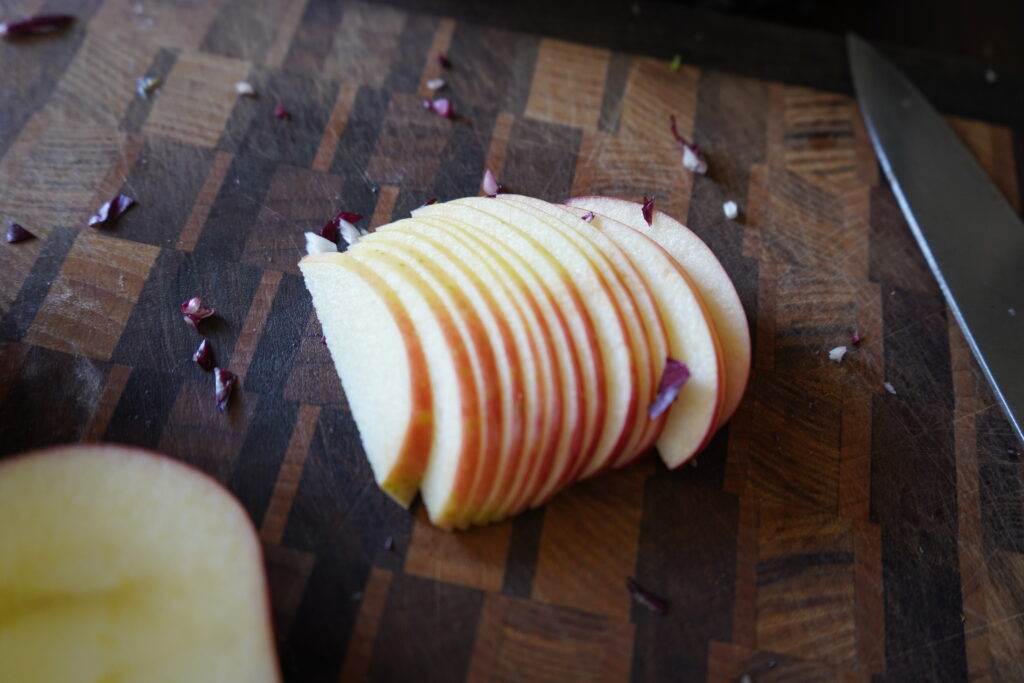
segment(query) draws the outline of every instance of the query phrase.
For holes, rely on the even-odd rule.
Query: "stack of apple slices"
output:
[[[378,484],[394,499],[407,507],[419,491],[433,523],[449,529],[489,523],[540,505],[565,486],[608,469],[626,466],[655,445],[667,466],[677,467],[699,452],[738,406],[747,380],[751,353],[746,317],[732,283],[709,248],[687,228],[663,213],[653,212],[649,224],[639,204],[603,197],[583,197],[559,205],[523,196],[470,197],[417,209],[411,217],[379,228],[343,252],[309,254],[299,262]],[[666,367],[682,361],[689,375],[668,411],[651,410],[656,399],[664,399]]]

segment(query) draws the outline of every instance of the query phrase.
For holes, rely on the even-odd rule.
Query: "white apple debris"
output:
[[[829,351],[829,359],[838,363],[842,361],[848,350],[846,346],[837,346]]]
[[[345,240],[346,244],[351,245],[358,241],[366,233],[362,231],[350,222],[340,217],[338,220],[340,236]]]
[[[215,380],[215,400],[218,411],[222,413],[225,412],[234,387],[237,381],[237,375],[223,368],[215,367],[213,371]]]
[[[239,81],[234,84],[234,88],[239,95],[251,97],[256,97],[256,90],[252,85],[244,81]]]
[[[337,245],[333,242],[312,232],[305,232],[306,242],[306,250],[307,254],[312,254],[334,252],[338,251]]]
[[[700,151],[692,145],[683,144],[682,163],[684,167],[692,172],[699,174],[706,174],[708,169],[707,163]]]
[[[194,353],[192,359],[195,362],[203,369],[210,372],[213,368],[213,359],[207,339],[203,339],[197,349]]]
[[[436,91],[441,89],[445,87],[446,83],[443,78],[438,77],[428,80],[425,85],[428,89],[432,91]]]
[[[136,92],[138,95],[144,99],[148,99],[150,95],[161,85],[161,79],[145,76],[138,79],[137,83]]]
[[[1008,309],[1008,313],[1011,317],[1015,317],[1016,316],[1016,312],[1015,308],[1012,308],[1012,307]]]
[[[708,168],[707,163],[699,147],[696,143],[690,143],[679,133],[676,120],[674,115],[670,115],[670,129],[673,136],[682,149],[682,162],[683,166],[692,172],[699,174],[706,174]]]
[[[732,220],[736,219],[739,213],[737,203],[731,200],[727,201],[723,204],[723,212],[727,219]]]
[[[883,385],[885,389],[889,394],[896,395],[896,391],[893,385],[889,381],[885,381]]]
[[[988,68],[985,73],[985,79],[987,83],[995,83],[997,80],[997,74],[995,70],[991,68]]]
[[[484,174],[481,187],[484,193],[489,196],[493,196],[497,194],[501,191],[502,187],[497,181],[492,171],[488,168]]]

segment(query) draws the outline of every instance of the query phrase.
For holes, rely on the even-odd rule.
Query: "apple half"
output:
[[[134,448],[100,444],[61,446],[0,461],[0,680],[22,683],[65,681],[179,682],[184,681],[279,681],[261,549],[250,519],[234,497],[212,478],[178,461]]]

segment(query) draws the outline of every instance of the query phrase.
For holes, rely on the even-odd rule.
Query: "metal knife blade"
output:
[[[847,43],[855,90],[878,158],[911,229],[977,359],[1020,440],[1024,441],[1024,254],[1024,224],[968,150],[932,106],[901,73],[868,43],[850,34]]]

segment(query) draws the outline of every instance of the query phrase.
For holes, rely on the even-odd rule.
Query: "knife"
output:
[[[847,41],[854,86],[874,149],[907,221],[953,313],[1020,441],[1024,438],[1024,224],[960,140],[910,81],[868,43],[851,34]]]

